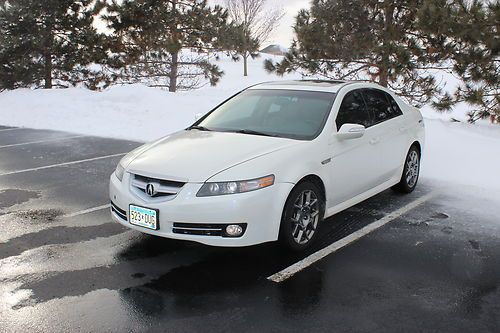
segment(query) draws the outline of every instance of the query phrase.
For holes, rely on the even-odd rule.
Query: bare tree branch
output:
[[[226,0],[226,5],[230,20],[236,25],[242,27],[243,37],[241,41],[243,45],[239,45],[237,53],[243,57],[244,63],[244,75],[247,76],[247,61],[248,57],[257,51],[260,47],[268,38],[271,33],[276,29],[284,15],[284,10],[280,7],[274,7],[266,6],[267,0]]]

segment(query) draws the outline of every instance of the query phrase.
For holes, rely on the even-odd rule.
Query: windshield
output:
[[[266,135],[305,140],[312,140],[321,132],[333,103],[335,94],[326,92],[303,91],[293,90],[261,90],[255,89],[242,92],[221,105],[200,121],[193,128],[216,131],[238,132],[248,134]]]

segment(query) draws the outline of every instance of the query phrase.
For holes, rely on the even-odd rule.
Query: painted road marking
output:
[[[295,274],[308,267],[318,261],[357,240],[377,229],[392,221],[437,195],[437,191],[434,191],[421,197],[402,207],[378,220],[347,236],[314,253],[284,269],[283,270],[272,275],[267,278],[269,280],[277,283],[282,282],[293,276]]]
[[[44,140],[34,141],[29,142],[12,144],[0,146],[0,149],[3,148],[13,147],[25,145],[42,143],[49,142],[60,141],[70,139],[85,137],[84,135],[80,135],[78,136],[71,136],[59,138],[49,139]]]
[[[127,153],[117,153],[119,154],[115,154],[98,157],[80,160],[62,163],[51,165],[39,167],[20,170],[10,172],[2,173],[1,172],[0,176],[3,176],[17,174],[47,169],[57,167],[72,165],[87,162],[93,161],[110,158],[124,155]]]
[[[103,205],[87,209],[79,211],[72,213],[65,214],[61,217],[73,217],[90,213],[101,210],[110,208],[110,204],[107,204]]]
[[[24,128],[20,128],[14,127],[16,128],[8,128],[0,129],[0,132],[6,131],[10,131],[15,130],[26,129]]]

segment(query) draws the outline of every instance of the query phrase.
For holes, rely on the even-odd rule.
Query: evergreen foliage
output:
[[[438,66],[443,59],[436,53],[428,51],[428,36],[420,34],[416,26],[416,15],[423,0],[397,0],[393,1],[363,0],[358,1],[346,0],[313,0],[310,10],[299,11],[294,28],[296,36],[290,51],[280,63],[265,62],[266,69],[281,74],[299,69],[306,75],[319,75],[325,78],[371,80],[390,88],[411,101],[416,105],[422,105],[432,99],[440,90],[430,69]]]
[[[121,71],[117,79],[123,82],[143,82],[151,86],[166,87],[173,93],[178,89],[190,89],[195,88],[202,84],[202,79],[207,79],[214,86],[219,80],[223,73],[217,66],[209,62],[209,52],[221,44],[220,34],[227,29],[226,24],[227,12],[219,6],[209,7],[206,0],[130,0],[118,1],[114,0],[107,7],[108,14],[104,16],[114,34],[113,48],[114,52],[111,63]],[[180,51],[187,48],[191,53]]]
[[[231,53],[234,60],[239,60],[240,56],[243,60],[243,75],[248,77],[248,57],[255,58],[259,56],[258,52],[263,43],[278,25],[283,16],[283,12],[281,8],[272,8],[266,7],[267,0],[226,0],[226,5],[232,25],[225,35],[223,47]]]
[[[49,88],[82,84],[92,89],[99,89],[111,83],[144,83],[150,86],[164,87],[172,91],[197,88],[208,82],[214,86],[224,73],[211,61],[214,50],[226,50],[235,60],[243,59],[244,75],[248,75],[247,59],[258,55],[258,50],[283,16],[282,9],[265,7],[266,0],[226,0],[227,9],[217,6],[208,6],[208,0],[0,0],[0,90],[22,87]],[[337,79],[357,79],[374,81],[393,90],[418,106],[431,102],[436,109],[446,111],[463,101],[474,107],[469,114],[470,122],[489,117],[500,122],[500,0],[312,0],[310,9],[298,12],[294,28],[296,37],[290,50],[281,62],[265,61],[267,71],[282,74],[297,70],[307,76]],[[453,93],[442,94],[442,88],[435,78],[436,70],[448,70],[461,80]],[[95,19],[104,19],[109,28],[109,36],[98,33],[93,24]]]
[[[243,72],[246,77],[248,74],[247,61],[249,56],[253,59],[257,58],[259,54],[260,43],[257,39],[252,37],[245,28],[243,24],[235,24],[233,21],[221,35],[221,40],[220,49],[224,51],[231,56],[234,61],[238,61],[243,58],[244,67]]]
[[[55,86],[65,87],[82,83],[86,84],[90,88],[96,88],[102,85],[105,78],[97,71],[90,70],[88,64],[103,63],[106,57],[106,43],[103,35],[98,34],[92,25],[95,14],[102,8],[102,3],[90,0],[46,0],[42,1],[34,0],[8,0],[0,2],[0,89],[11,89],[28,86],[51,88]]]
[[[450,110],[457,102],[465,102],[474,107],[469,113],[469,121],[473,122],[483,118],[490,118],[500,123],[500,1],[431,0],[427,0],[419,12],[419,24],[422,30],[432,35],[435,42],[433,47],[453,64],[453,70],[461,79],[461,83],[453,94],[447,94],[433,105],[439,110]]]

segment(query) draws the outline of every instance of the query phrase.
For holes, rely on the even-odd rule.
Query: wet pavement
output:
[[[386,191],[325,221],[317,245],[304,254],[289,254],[274,243],[238,249],[213,248],[198,244],[157,238],[129,230],[111,221],[107,205],[107,182],[122,154],[133,149],[139,143],[42,130],[18,129],[0,126],[0,332],[235,332],[284,332],[295,331],[342,332],[500,332],[500,199],[481,189],[441,184],[423,178],[414,193],[404,196]],[[434,197],[371,233],[308,267],[280,284],[266,278],[307,256],[363,228],[429,193],[434,193]]]

